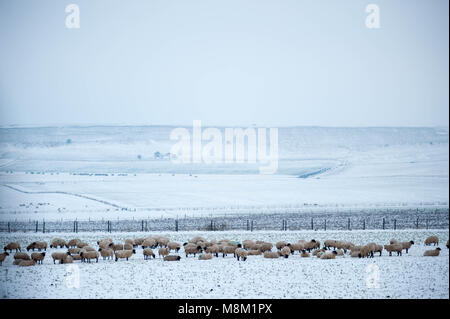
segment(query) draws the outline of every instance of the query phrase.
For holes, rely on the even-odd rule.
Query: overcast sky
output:
[[[302,125],[344,126],[448,126],[449,108],[449,0],[324,1],[278,0],[132,0],[124,1],[88,0],[49,1],[0,0],[0,125],[141,124],[190,125],[195,118],[209,125],[256,125],[279,126]],[[80,29],[67,29],[65,8],[68,3],[77,3],[80,9]],[[381,29],[367,29],[365,7],[371,3],[379,4]]]

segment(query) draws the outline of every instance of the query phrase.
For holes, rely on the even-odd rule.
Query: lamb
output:
[[[82,241],[79,239],[72,239],[68,241],[67,244],[67,248],[73,248],[77,247],[77,245]]]
[[[38,251],[45,250],[46,252],[47,247],[47,243],[45,242],[34,242],[27,246],[27,251],[32,250],[34,251],[36,248]]]
[[[125,258],[128,262],[128,260],[132,255],[136,253],[137,252],[133,249],[134,250],[121,250],[115,251],[115,260],[117,263],[118,259],[123,259]]]
[[[65,260],[67,256],[70,255],[70,252],[55,252],[51,254],[53,255],[52,256],[54,264],[57,259],[61,265],[62,264],[64,263],[64,258]]]
[[[170,249],[168,248],[160,248],[158,251],[158,253],[160,257],[162,256],[166,256],[170,254]]]
[[[412,241],[406,242],[401,242],[398,244],[402,245],[403,249],[407,251],[405,252],[408,253],[408,251],[414,243],[414,241],[410,240]]]
[[[16,250],[16,252],[20,252],[21,250],[20,244],[16,242],[10,242],[12,243],[8,243],[4,248],[4,251],[10,250],[8,251],[12,252],[12,250]]]
[[[179,251],[181,247],[179,243],[175,242],[169,242],[167,245],[167,247],[171,250],[175,250],[175,252],[179,252]]]
[[[98,250],[103,258],[103,260],[108,259],[108,260],[113,258],[114,252],[112,249],[108,248],[99,248]]]
[[[146,248],[143,250],[144,260],[150,259],[148,258],[152,257],[155,258],[155,254],[154,254],[152,249],[148,248]]]
[[[21,260],[18,265],[18,266],[22,267],[33,266],[37,263],[33,260]]]
[[[97,264],[98,262],[99,255],[97,251],[82,251],[80,254],[82,263],[87,261],[89,264],[91,261],[91,259],[96,259]]]
[[[4,252],[0,254],[0,266],[1,266],[3,262],[6,258],[6,256],[9,256],[9,253],[5,252]]]
[[[179,256],[173,255],[169,255],[164,257],[164,261],[178,261],[182,258]]]
[[[239,261],[241,257],[243,261],[247,261],[246,260],[248,256],[248,252],[244,249],[240,248],[238,248],[235,250],[235,254],[236,256],[238,261]],[[288,248],[286,249],[289,249],[289,253],[290,253],[290,249]]]
[[[429,250],[425,251],[423,256],[439,256],[441,250],[439,247],[433,250]]]
[[[288,247],[286,246],[282,248],[279,253],[280,255],[281,256],[285,256],[283,257],[288,258],[291,253],[291,249]]]
[[[280,257],[278,253],[279,252],[275,252],[265,251],[263,257],[266,258],[278,258]]]
[[[29,260],[31,259],[29,255],[27,253],[21,252],[17,252],[16,254],[15,252],[14,258],[15,260],[19,259],[24,260]]]
[[[431,237],[427,237],[425,241],[425,245],[429,245],[434,244],[434,246],[438,245],[439,244],[439,240],[437,236],[429,236]]]
[[[41,253],[32,253],[31,255],[31,259],[35,261],[38,264],[42,264],[43,261],[45,257],[45,254],[47,253],[43,252]]]
[[[279,251],[280,250],[288,244],[284,241],[281,241],[276,243],[276,247]]]
[[[399,244],[390,244],[388,245],[384,245],[385,250],[389,252],[389,256],[392,256],[392,252],[397,252],[397,256],[401,256],[402,254],[403,246]]]
[[[60,248],[67,247],[67,244],[65,240],[58,238],[54,238],[51,243],[50,246],[50,248]]]
[[[184,245],[185,254],[187,259],[188,255],[193,254],[194,256],[194,258],[197,253],[201,253],[202,251],[202,247],[198,245],[191,243]]]
[[[338,253],[334,250],[335,251],[325,253],[320,256],[320,259],[335,259],[335,258],[337,254]]]
[[[212,254],[208,253],[203,254],[199,255],[199,258],[197,259],[202,260],[208,260],[212,259]]]

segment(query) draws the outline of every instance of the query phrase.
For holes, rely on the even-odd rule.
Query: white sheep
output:
[[[429,236],[431,237],[427,237],[425,241],[425,245],[429,245],[434,244],[435,246],[439,244],[439,240],[437,236]]]
[[[45,257],[45,254],[47,253],[43,252],[41,253],[32,253],[31,255],[31,259],[35,261],[38,264],[42,264],[43,261]]]
[[[115,251],[115,260],[117,263],[118,259],[126,259],[128,262],[128,260],[132,255],[136,253],[137,252],[133,249],[134,250],[119,250]]]
[[[433,250],[428,250],[424,252],[424,256],[439,256],[441,250],[439,247]]]

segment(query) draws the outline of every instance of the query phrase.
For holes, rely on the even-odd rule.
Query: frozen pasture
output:
[[[31,267],[19,267],[11,265],[13,259],[10,255],[0,268],[0,293],[2,298],[408,298],[449,298],[449,254],[445,244],[449,235],[448,230],[367,230],[363,231],[269,231],[244,232],[240,231],[216,232],[174,232],[158,233],[181,243],[197,235],[210,239],[227,239],[241,241],[245,239],[262,240],[274,243],[281,240],[292,242],[302,239],[309,240],[313,238],[322,242],[326,239],[347,240],[359,245],[374,241],[385,245],[392,237],[402,241],[416,241],[409,253],[399,257],[395,256],[389,257],[385,250],[380,258],[377,254],[373,259],[338,257],[334,260],[321,260],[314,257],[302,259],[297,253],[289,258],[265,259],[261,256],[250,256],[246,262],[239,262],[231,256],[203,261],[193,257],[185,258],[181,249],[179,262],[164,262],[158,257],[147,261],[143,260],[142,248],[137,248],[136,253],[129,261],[103,261],[89,264],[77,262],[69,265],[54,265],[50,256],[55,249],[49,249],[43,265]],[[50,242],[53,237],[60,237],[66,239],[79,238],[97,248],[96,241],[101,238],[111,238],[118,243],[127,238],[145,237],[156,233],[91,233],[63,233],[42,234],[28,233],[0,234],[0,245],[13,241],[20,241],[22,248],[34,240],[43,240]],[[424,250],[434,248],[423,246],[425,238],[431,235],[439,236],[442,251],[439,257],[423,257]]]

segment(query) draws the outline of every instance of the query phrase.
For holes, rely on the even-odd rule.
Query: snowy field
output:
[[[335,128],[303,127],[279,129],[279,169],[275,175],[258,175],[258,165],[242,164],[216,165],[196,164],[175,164],[167,159],[155,159],[154,152],[167,153],[174,142],[169,140],[171,127],[92,127],[0,128],[0,221],[35,220],[123,218],[130,215],[136,218],[158,216],[174,217],[184,214],[187,209],[192,214],[234,213],[250,208],[257,212],[270,208],[279,209],[295,207],[348,208],[387,207],[449,207],[449,159],[448,128]]]
[[[389,257],[384,250],[382,256],[369,259],[338,257],[334,260],[321,260],[314,257],[302,258],[297,254],[286,259],[265,259],[261,256],[250,256],[246,262],[239,262],[231,256],[203,261],[193,257],[183,258],[177,262],[163,262],[158,256],[153,260],[144,261],[141,247],[129,261],[122,260],[117,262],[100,260],[92,264],[53,265],[50,255],[53,250],[49,250],[43,264],[32,267],[13,267],[11,255],[0,268],[0,293],[3,298],[282,298],[449,298],[449,254],[445,244],[449,236],[448,230],[427,230],[375,231],[356,231],[248,232],[184,232],[158,233],[181,243],[197,235],[210,239],[227,239],[241,241],[245,239],[262,240],[274,243],[281,240],[293,242],[302,239],[309,240],[313,238],[322,242],[326,239],[347,240],[359,245],[374,241],[383,245],[394,237],[401,241],[416,241],[409,253],[399,257],[395,256]],[[147,233],[127,233],[31,234],[10,234],[0,233],[0,243],[3,245],[10,241],[19,241],[23,247],[35,240],[44,240],[48,242],[55,237],[61,237],[68,240],[73,237],[80,238],[95,247],[97,239],[110,237],[117,242],[127,239],[157,234]],[[442,251],[439,257],[422,257],[424,250],[435,248],[423,246],[424,239],[432,234],[439,237]],[[68,267],[79,267],[79,288],[72,287],[74,270]],[[371,278],[380,279],[374,282]],[[380,285],[370,285],[376,282]]]

